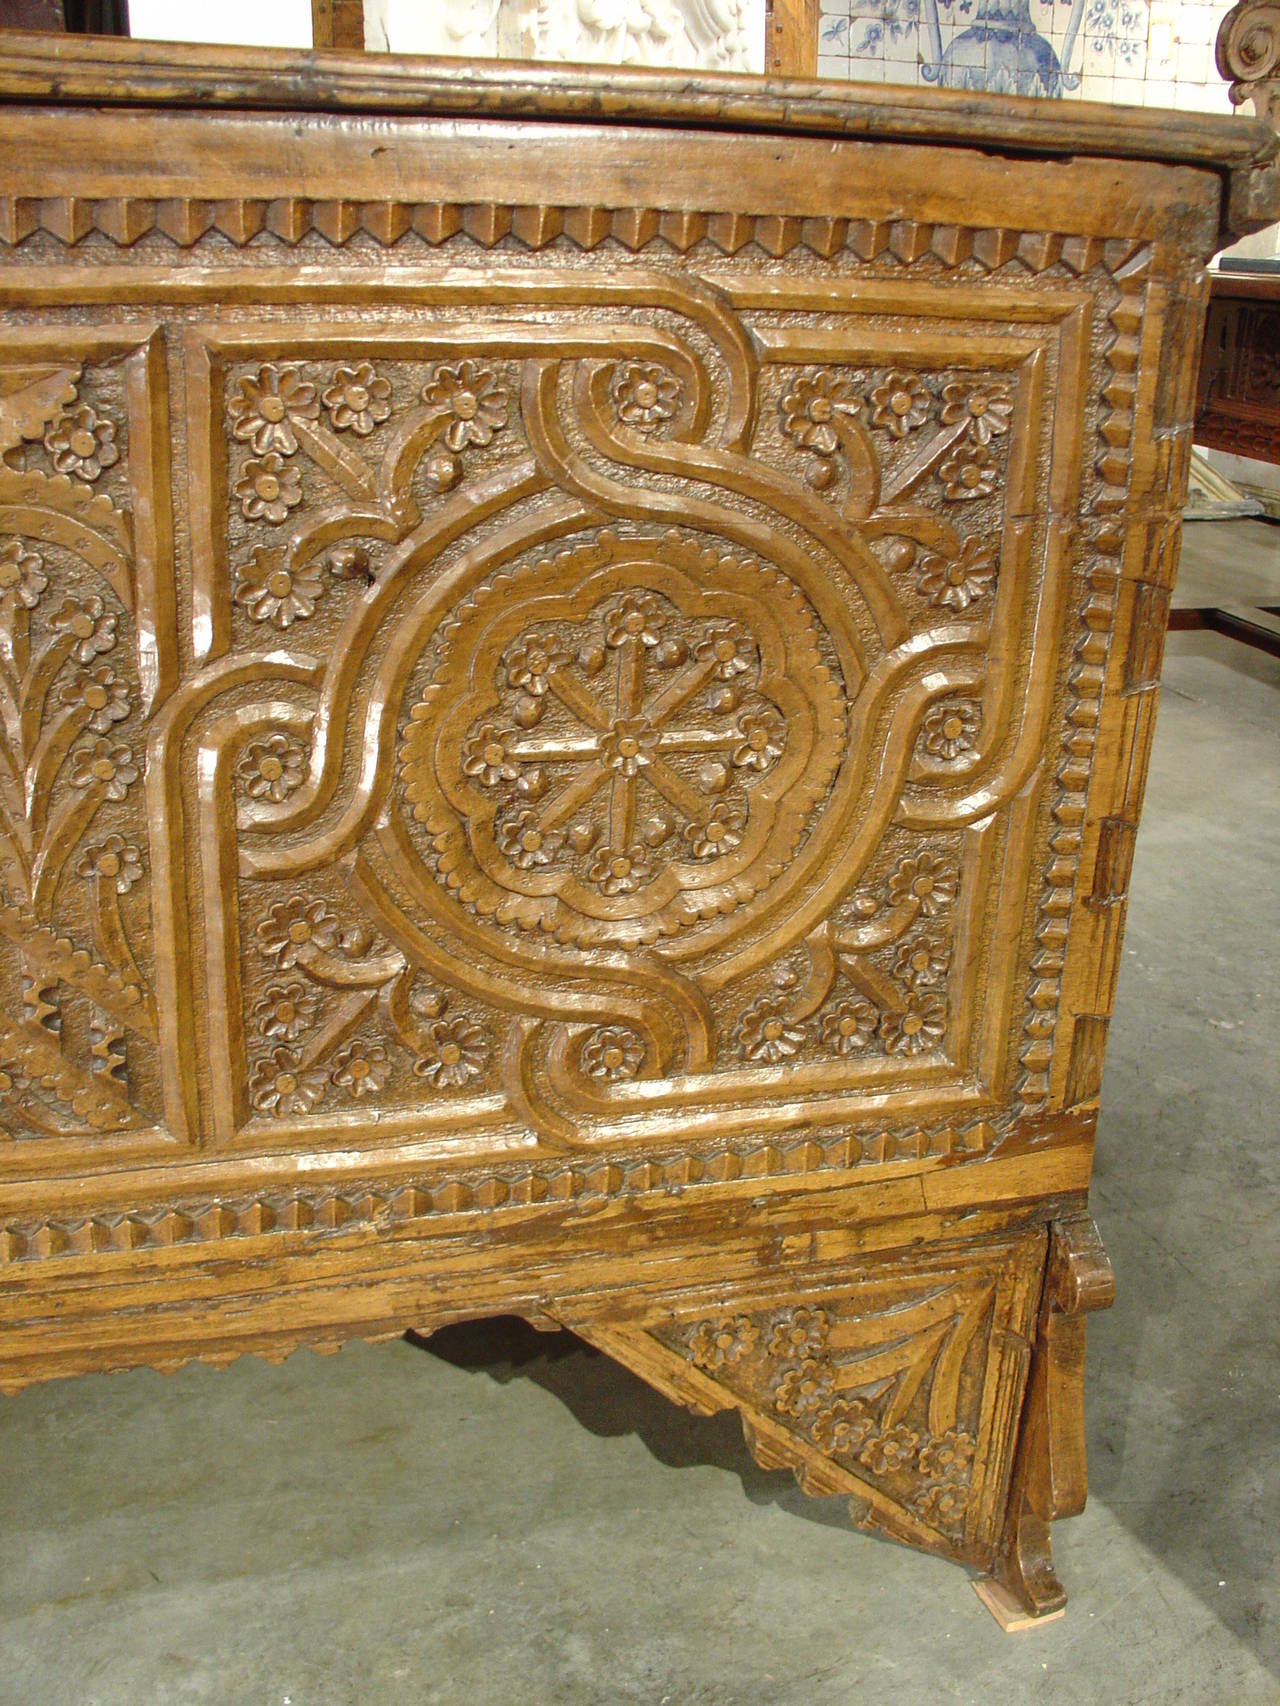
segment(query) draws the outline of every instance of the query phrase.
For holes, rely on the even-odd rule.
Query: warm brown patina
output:
[[[79,1371],[284,1352],[504,1311],[565,1323],[686,1404],[740,1409],[754,1450],[898,1538],[994,1570],[1028,1609],[1057,1607],[1046,1524],[1082,1504],[1082,1314],[1109,1301],[1110,1273],[1086,1212],[1094,1119],[1187,470],[1207,259],[1223,230],[1276,210],[1261,124],[828,85],[32,42],[1,58],[0,227],[0,991],[0,1385]]]

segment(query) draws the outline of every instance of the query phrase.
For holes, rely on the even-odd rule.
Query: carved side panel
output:
[[[167,446],[163,349],[131,330],[103,329],[44,338],[15,334],[0,341],[0,1120],[6,1138],[83,1140],[152,1129],[162,1116],[152,944],[150,845],[141,781],[148,716],[171,683],[174,666],[171,597],[158,582],[156,553],[167,537]]]

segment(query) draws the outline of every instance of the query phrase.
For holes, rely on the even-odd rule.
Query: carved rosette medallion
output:
[[[400,756],[405,801],[430,834],[439,876],[469,910],[583,947],[647,943],[711,915],[726,916],[750,900],[793,859],[842,753],[841,693],[821,659],[810,610],[795,588],[773,569],[671,536],[655,539],[601,534],[590,544],[491,583],[474,595],[453,629],[430,687],[409,709]]]

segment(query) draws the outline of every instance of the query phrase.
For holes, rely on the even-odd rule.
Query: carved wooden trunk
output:
[[[1183,498],[1206,278],[1228,191],[1243,226],[1274,196],[1258,124],[916,93],[386,63],[138,49],[76,43],[19,48],[0,63],[10,109],[0,145],[0,1103],[0,1385],[95,1369],[285,1352],[503,1311],[567,1324],[685,1404],[740,1409],[754,1451],[897,1538],[996,1570],[1037,1611],[1059,1604],[1044,1524],[1082,1503],[1081,1311],[1109,1300],[1109,1273],[1085,1211],[1096,1105]]]

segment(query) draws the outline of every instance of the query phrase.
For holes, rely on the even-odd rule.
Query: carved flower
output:
[[[324,590],[324,583],[317,565],[313,563],[295,568],[287,566],[284,551],[278,548],[259,546],[253,549],[250,560],[239,566],[233,600],[256,622],[269,622],[279,630],[287,629],[294,621],[309,618]]]
[[[479,1074],[485,1065],[488,1049],[485,1034],[479,1024],[464,1018],[438,1021],[430,1028],[428,1049],[414,1064],[414,1072],[439,1087],[457,1087]]]
[[[974,535],[963,540],[958,558],[930,552],[922,557],[919,566],[919,589],[936,606],[961,612],[985,595],[994,585],[998,567],[998,546]]]
[[[284,1115],[308,1113],[320,1102],[325,1092],[325,1074],[318,1069],[303,1067],[297,1054],[285,1047],[278,1047],[254,1063],[249,1080],[249,1092],[252,1105],[258,1112]]]
[[[319,414],[315,385],[303,379],[297,368],[268,365],[261,366],[256,377],[244,376],[227,404],[236,441],[247,442],[259,457],[274,453],[289,457],[298,449],[298,442],[290,417],[315,420]],[[283,520],[283,512],[271,520]]]
[[[731,757],[734,765],[760,771],[767,770],[782,754],[787,727],[781,716],[770,706],[758,712],[743,714],[737,725],[738,742],[732,748]]]
[[[744,808],[731,802],[722,801],[710,811],[706,818],[686,824],[683,833],[695,858],[704,859],[722,856],[741,844],[748,817]]]
[[[844,1000],[823,1016],[821,1024],[821,1041],[836,1054],[844,1056],[858,1052],[865,1048],[875,1034],[878,1021],[878,1011],[866,1001]]]
[[[422,401],[452,416],[444,432],[445,440],[451,450],[458,452],[468,445],[484,446],[490,443],[495,432],[506,424],[508,400],[506,391],[497,386],[494,374],[470,360],[464,360],[456,366],[438,365],[422,390]]]
[[[921,737],[924,748],[932,756],[949,762],[974,750],[977,732],[981,722],[981,711],[976,703],[966,698],[946,701],[931,708],[924,718]]]
[[[727,682],[751,670],[755,663],[757,654],[755,642],[749,632],[736,623],[728,623],[711,628],[696,646],[694,656],[698,662],[714,664],[712,673],[716,679]]]
[[[813,375],[800,377],[780,400],[781,423],[784,434],[801,447],[823,456],[835,455],[840,441],[831,421],[837,413],[855,414],[860,403],[852,383],[825,368]]]
[[[610,729],[600,737],[599,750],[600,759],[606,766],[624,776],[633,777],[650,764],[658,742],[658,731],[643,717],[617,719]]]
[[[122,836],[112,833],[100,843],[85,850],[76,865],[76,873],[83,878],[112,884],[118,894],[125,894],[143,877],[143,866],[139,848],[125,842]]]
[[[247,744],[236,766],[235,775],[247,796],[253,800],[266,799],[279,804],[301,784],[305,773],[307,755],[300,743],[282,732],[274,731]]]
[[[84,665],[91,663],[94,657],[114,649],[117,637],[117,619],[114,613],[106,612],[101,598],[92,594],[80,601],[68,598],[50,620],[53,631],[69,633],[74,639],[71,655]]]
[[[357,1098],[379,1091],[385,1083],[389,1072],[386,1050],[380,1043],[353,1042],[338,1052],[334,1059],[331,1078],[334,1085],[347,1090]]]
[[[819,1449],[829,1454],[858,1454],[876,1430],[873,1416],[858,1402],[839,1401],[819,1411],[810,1425],[810,1435]]]
[[[289,511],[301,501],[301,477],[297,468],[286,463],[281,455],[273,451],[256,460],[248,460],[234,486],[235,495],[239,498],[244,516],[249,520],[264,519],[273,524],[285,521]]]
[[[642,592],[627,595],[605,617],[605,643],[611,647],[618,647],[627,639],[637,639],[646,647],[655,647],[659,642],[666,618],[656,596],[650,593]]]
[[[58,473],[76,476],[91,483],[120,459],[115,440],[115,425],[108,420],[100,418],[89,405],[82,405],[61,416],[45,434],[44,445]]]
[[[631,894],[651,877],[651,868],[646,849],[640,844],[635,844],[622,851],[606,847],[598,849],[587,870],[588,880],[598,884],[603,894],[609,896]]]
[[[867,1441],[860,1454],[860,1461],[876,1475],[883,1475],[911,1466],[918,1443],[918,1435],[902,1423]]]
[[[106,799],[116,801],[124,799],[128,787],[140,776],[130,748],[124,745],[113,745],[107,739],[99,739],[91,745],[78,748],[72,752],[69,774],[70,785],[78,790],[97,786],[103,788]]]
[[[949,946],[939,937],[926,935],[903,943],[899,949],[894,966],[894,973],[914,989],[933,985],[946,974],[950,960]]]
[[[968,1508],[969,1496],[967,1488],[951,1482],[944,1481],[935,1483],[925,1488],[915,1502],[915,1509],[925,1521],[945,1530],[953,1530],[962,1526]]]
[[[905,1009],[884,1014],[879,1027],[888,1052],[913,1054],[934,1046],[946,1031],[946,1005],[938,997],[917,997],[913,995]]]
[[[797,1053],[805,1040],[805,1030],[787,1017],[787,998],[766,995],[758,999],[740,1019],[736,1032],[737,1043],[745,1058],[752,1061],[774,1064],[792,1057]]]
[[[962,444],[940,466],[938,472],[943,483],[945,496],[948,500],[959,501],[977,499],[990,495],[996,485],[997,471],[986,446]]]
[[[503,736],[493,723],[483,723],[464,744],[461,751],[461,767],[464,775],[477,781],[486,788],[496,787],[501,781],[514,782],[519,774],[517,766],[508,756]]]
[[[954,902],[957,890],[957,870],[953,864],[928,854],[903,859],[889,880],[889,897],[894,905],[913,898],[918,904],[921,915],[934,917]]]
[[[273,904],[257,927],[259,949],[266,958],[274,960],[280,970],[288,970],[296,963],[301,949],[309,944],[326,951],[333,948],[337,940],[337,922],[322,901],[308,901],[299,895],[286,901]]]
[[[63,703],[69,706],[82,706],[90,712],[86,726],[100,734],[108,733],[113,724],[128,718],[130,702],[126,685],[119,681],[109,665],[99,664],[83,675],[77,675],[64,685],[60,696]]]
[[[931,1479],[962,1476],[973,1462],[976,1442],[971,1434],[950,1429],[941,1436],[927,1439],[920,1451],[918,1466],[922,1475]]]
[[[796,1368],[788,1369],[783,1375],[773,1394],[775,1408],[781,1413],[800,1418],[814,1415],[823,1409],[830,1394],[832,1379],[830,1366],[808,1357]]]
[[[610,385],[610,394],[618,420],[642,433],[651,433],[675,417],[680,403],[681,387],[677,378],[660,365],[634,360],[621,363],[615,368]]]
[[[688,1343],[691,1360],[700,1368],[714,1370],[731,1365],[750,1353],[758,1340],[758,1329],[746,1315],[726,1316],[698,1323],[689,1334]]]
[[[16,602],[28,609],[34,608],[48,584],[48,578],[43,572],[42,559],[38,554],[27,550],[22,540],[11,536],[0,543],[0,595],[12,594]]]
[[[391,386],[388,380],[378,374],[370,363],[362,362],[355,367],[341,365],[335,368],[328,386],[322,393],[322,400],[336,430],[350,429],[359,436],[368,436],[376,425],[387,419],[391,412]]]
[[[251,1009],[251,1016],[256,1020],[263,1035],[289,1042],[295,1041],[314,1020],[318,1010],[318,996],[313,987],[297,979],[268,985]]]
[[[551,675],[557,670],[566,667],[571,661],[568,651],[550,636],[526,636],[505,653],[503,659],[508,686],[536,698],[542,697],[548,690]]]
[[[893,369],[882,384],[871,391],[873,425],[885,428],[894,438],[903,439],[911,431],[923,425],[928,417],[931,400],[927,387],[916,373]]]
[[[543,829],[535,811],[524,809],[500,825],[497,834],[497,843],[500,851],[522,870],[545,867],[563,844],[565,836],[559,831]]]
[[[583,1044],[580,1058],[583,1070],[591,1078],[604,1081],[618,1081],[633,1078],[644,1059],[644,1045],[639,1036],[628,1028],[617,1026],[597,1027],[589,1033]]]
[[[943,389],[942,425],[952,425],[967,419],[969,437],[985,446],[993,437],[1008,432],[1013,409],[1013,401],[1008,387],[1001,385],[978,386],[971,389],[959,383],[949,383]]]
[[[792,1360],[818,1356],[826,1346],[828,1334],[828,1320],[824,1310],[798,1307],[786,1312],[774,1325],[768,1344],[768,1354],[773,1357]]]

